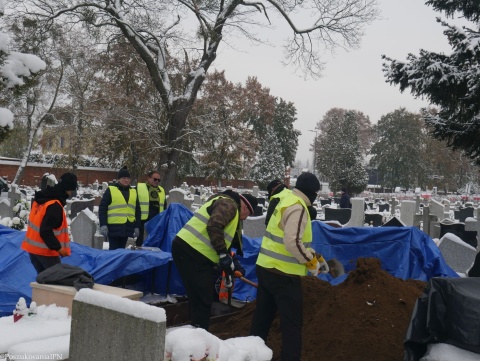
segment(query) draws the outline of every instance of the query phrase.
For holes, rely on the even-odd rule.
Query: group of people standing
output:
[[[282,336],[281,359],[285,361],[301,360],[303,309],[301,278],[309,274],[316,276],[321,272],[328,272],[328,263],[311,248],[312,236],[312,206],[320,189],[320,182],[313,173],[302,173],[298,178],[295,186],[291,191],[279,180],[272,181],[267,187],[270,205],[266,216],[266,228],[256,264],[258,283],[256,306],[252,321],[250,334],[266,340],[273,321],[277,313],[280,317]],[[228,190],[210,197],[177,234],[172,243],[172,257],[182,279],[189,301],[191,324],[208,330],[212,305],[214,298],[213,275],[220,270],[228,278],[244,276],[245,272],[238,257],[231,252],[234,248],[237,255],[242,255],[242,221],[253,214],[258,200],[251,195]],[[99,206],[100,233],[108,239],[110,250],[125,248],[128,237],[137,238],[136,245],[142,246],[144,224],[167,207],[165,193],[160,184],[160,174],[156,171],[149,172],[146,183],[138,183],[136,190],[130,186],[130,172],[124,167],[118,172],[117,182],[106,189]],[[59,183],[35,194],[26,235],[21,247],[28,252],[32,263],[38,273],[59,262],[61,257],[70,255],[68,228],[64,208],[66,200],[77,187],[77,177],[70,172],[60,176]],[[226,288],[231,287],[234,282],[226,282]]]
[[[124,167],[119,172],[117,178],[117,182],[106,189],[99,205],[98,215],[99,217],[100,233],[109,241],[109,250],[113,250],[126,247],[126,244],[129,237],[136,238],[136,246],[142,246],[144,238],[144,224],[167,208],[165,190],[159,185],[161,180],[160,175],[157,171],[152,171],[148,173],[146,182],[142,183],[138,183],[136,189],[131,187],[131,180],[129,170]]]

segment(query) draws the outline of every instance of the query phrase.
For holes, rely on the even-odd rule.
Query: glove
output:
[[[133,238],[138,238],[139,236],[139,228],[135,228],[133,234]]]
[[[226,273],[228,275],[232,275],[235,268],[232,257],[228,254],[223,253],[219,255],[219,265],[222,271]]]
[[[104,225],[100,227],[100,231],[99,232],[103,237],[107,238],[108,236],[108,227],[105,225]]]
[[[233,259],[234,270],[234,274],[235,278],[239,278],[244,276],[246,273],[245,269],[242,266],[238,258],[239,257],[234,256]]]
[[[315,256],[315,254],[311,261],[307,262],[306,265],[308,269],[308,273],[314,276],[317,276],[319,272],[320,264]]]
[[[59,253],[61,257],[65,257],[69,255],[68,254],[66,250],[62,247],[57,251]]]
[[[327,263],[323,257],[322,255],[317,255],[318,259],[319,269],[320,273],[325,274],[329,272],[329,267]]]
[[[232,257],[228,254],[223,253],[219,255],[219,265],[221,269],[224,273],[225,280],[224,284],[227,289],[233,287],[233,281],[234,265]]]

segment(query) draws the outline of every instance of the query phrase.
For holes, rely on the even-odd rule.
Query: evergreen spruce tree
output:
[[[252,170],[252,177],[262,189],[266,189],[267,184],[272,180],[277,179],[284,180],[284,159],[281,153],[281,148],[274,131],[271,126],[266,126],[267,131],[258,154],[257,161]]]
[[[434,137],[440,140],[445,140],[450,147],[462,150],[480,165],[480,97],[480,75],[478,71],[480,64],[480,2],[476,0],[430,0],[425,3],[432,6],[436,11],[445,12],[446,17],[453,17],[458,14],[473,23],[472,28],[451,26],[445,21],[438,20],[445,28],[444,33],[447,37],[453,51],[450,55],[421,50],[418,56],[409,53],[406,62],[394,60],[385,56],[384,70],[387,81],[398,86],[402,92],[408,87],[413,95],[428,99],[431,104],[436,106],[440,109],[437,115],[426,110],[422,110],[422,114]]]

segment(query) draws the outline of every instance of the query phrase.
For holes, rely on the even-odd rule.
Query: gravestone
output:
[[[471,238],[475,240],[476,242],[477,243],[472,242],[471,245],[475,247],[478,247],[478,237],[480,229],[480,223],[478,219],[472,217],[468,217],[465,221],[465,233],[467,234],[467,238]]]
[[[460,222],[453,222],[449,220],[443,220],[440,224],[440,237],[444,236],[447,232],[453,234],[469,245],[476,248],[477,246],[476,231],[465,231],[465,224]]]
[[[350,220],[349,218],[348,222],[343,226],[346,227],[359,227],[363,226],[364,222],[365,213],[364,206],[365,202],[364,198],[356,197],[355,198],[351,198],[351,204],[352,204]]]
[[[10,187],[10,191],[8,193],[8,197],[10,200],[10,204],[12,208],[24,197],[25,197],[19,190],[18,185],[14,184],[13,183]]]
[[[378,204],[378,212],[382,213],[382,212],[386,211],[389,212],[390,210],[390,204],[386,203],[384,204]]]
[[[257,205],[254,210],[253,218],[254,217],[262,216],[263,214],[263,207],[261,205]]]
[[[259,194],[259,187],[257,186],[253,186],[252,191],[252,195],[257,198],[258,198]]]
[[[141,302],[88,289],[81,289],[75,296],[73,303],[70,340],[70,348],[69,361],[99,360],[116,360],[120,361],[135,360],[164,360],[166,328],[166,317],[164,309]]]
[[[83,199],[93,199],[94,197],[94,195],[90,193],[84,193],[82,196]]]
[[[99,184],[97,179],[92,185],[92,190],[97,191],[98,191],[99,187]]]
[[[80,200],[76,199],[71,202],[67,202],[70,203],[70,218],[72,219],[76,217],[78,213],[85,209],[89,209],[92,213],[93,211],[95,199],[90,199]]]
[[[243,234],[250,237],[255,238],[264,236],[266,227],[265,224],[265,215],[264,215],[260,217],[246,217],[248,218],[243,221]]]
[[[415,208],[416,204],[415,201],[406,201],[406,200],[401,202],[401,211],[400,209],[401,221],[407,226],[413,226],[414,224]]]
[[[190,194],[194,195],[195,193],[196,195],[196,187],[192,185],[192,186],[189,187]]]
[[[332,202],[332,200],[331,199],[320,199],[320,202],[321,206],[328,205],[326,204],[330,205]]]
[[[10,206],[10,200],[5,198],[0,200],[0,218],[11,218],[14,216],[13,207]]]
[[[460,222],[464,222],[467,217],[473,217],[474,215],[474,208],[472,207],[466,207],[464,208],[459,208],[459,210],[455,210],[454,213],[454,218]]]
[[[442,221],[445,217],[446,219],[445,212],[445,207],[442,203],[435,200],[436,199],[432,199],[431,198],[429,207],[430,209],[430,214],[436,216],[439,221]]]
[[[194,194],[194,199],[193,203],[199,205],[203,204],[202,203],[202,201],[200,195]]]
[[[377,227],[381,226],[382,225],[383,215],[378,213],[365,213],[365,218],[364,223],[370,226]]]
[[[96,220],[96,216],[88,208],[79,212],[77,216],[72,220],[70,227],[72,236],[72,240],[76,243],[84,245],[90,247],[94,248],[98,248],[98,245],[95,245],[94,238],[95,234],[97,230]]]
[[[466,273],[469,268],[473,265],[477,252],[475,248],[468,244],[464,242],[452,233],[447,233],[439,240],[438,246],[446,262],[455,272],[460,273]]]
[[[258,197],[257,199],[258,205],[265,206],[266,202],[266,199],[262,197]]]
[[[170,204],[174,203],[178,203],[182,204],[191,210],[192,209],[193,199],[191,199],[187,198],[187,191],[177,188],[175,188],[169,191],[168,203]]]
[[[400,203],[397,199],[398,198],[393,197],[390,201],[389,203],[390,207],[387,211],[389,211],[393,214],[394,213],[396,208]]]
[[[394,216],[391,218],[381,226],[385,227],[405,227],[405,225],[398,217]]]
[[[40,188],[42,191],[46,189],[48,187],[53,187],[56,183],[55,176],[48,173],[45,173],[42,177],[41,181]]]
[[[352,209],[347,208],[343,209],[338,208],[325,207],[324,210],[324,220],[327,221],[337,221],[341,224],[345,224],[350,220],[352,212]]]

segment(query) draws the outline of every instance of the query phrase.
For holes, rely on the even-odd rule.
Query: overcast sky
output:
[[[330,108],[337,107],[361,111],[370,118],[372,123],[376,123],[380,117],[401,107],[413,112],[419,111],[421,107],[428,105],[426,101],[415,99],[408,93],[401,94],[397,87],[386,83],[382,70],[382,53],[396,60],[405,60],[408,53],[418,54],[421,48],[432,51],[449,53],[450,49],[442,27],[435,18],[442,15],[426,6],[423,0],[378,0],[382,17],[366,27],[365,34],[360,49],[347,52],[339,48],[334,55],[327,54],[327,64],[322,78],[318,80],[306,80],[293,73],[293,68],[283,66],[280,61],[282,55],[281,40],[287,36],[287,29],[285,24],[275,21],[276,31],[266,35],[271,42],[276,41],[277,47],[262,46],[258,47],[238,45],[243,51],[235,51],[224,46],[219,52],[215,65],[216,69],[224,69],[227,80],[244,83],[248,76],[256,76],[262,85],[269,88],[272,95],[280,97],[295,104],[298,119],[294,127],[302,132],[296,157],[304,162],[314,156],[309,150],[315,134],[310,132]]]

